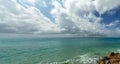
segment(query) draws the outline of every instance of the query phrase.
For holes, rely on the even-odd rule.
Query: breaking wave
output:
[[[93,53],[95,54],[89,53],[86,54],[78,56],[76,58],[65,60],[67,61],[59,62],[45,62],[47,63],[43,62],[37,63],[40,64],[97,64],[98,60],[102,59],[103,56],[98,53]],[[112,51],[115,52],[119,52],[120,54],[120,49],[115,50],[117,51]]]
[[[99,55],[85,54],[83,55],[81,55],[75,58],[66,60],[67,61],[59,62],[54,62],[48,63],[50,62],[45,63],[41,62],[37,64],[97,64],[97,62],[101,57]]]

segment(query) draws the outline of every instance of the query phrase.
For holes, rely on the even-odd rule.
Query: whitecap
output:
[[[85,54],[83,55],[77,56],[76,58],[65,60],[67,61],[57,62],[53,62],[49,63],[51,62],[43,63],[41,62],[37,64],[62,64],[66,63],[71,64],[97,64],[97,62],[101,57],[99,55],[89,54]]]

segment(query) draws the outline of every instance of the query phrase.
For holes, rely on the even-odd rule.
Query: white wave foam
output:
[[[97,60],[100,58],[94,57],[93,58],[91,54],[91,56],[88,54],[87,54],[80,56],[80,59],[79,60],[81,64],[97,64]]]
[[[66,63],[71,64],[97,64],[97,62],[100,58],[101,57],[96,55],[90,54],[84,54],[86,55],[81,55],[75,58],[66,60],[67,61],[60,62],[56,62],[48,63],[50,62],[46,63],[41,63],[43,62],[37,64],[62,64]]]
[[[120,53],[120,49],[116,49],[118,50],[116,52]]]

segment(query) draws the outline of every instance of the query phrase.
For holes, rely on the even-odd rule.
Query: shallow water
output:
[[[0,41],[0,64],[62,64],[66,62],[70,64],[96,64],[96,61],[102,56],[110,52],[116,51],[114,52],[119,52],[120,46],[120,38],[1,38]]]

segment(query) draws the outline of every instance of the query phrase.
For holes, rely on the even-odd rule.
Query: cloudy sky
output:
[[[0,0],[0,33],[3,34],[3,33],[10,34],[50,34],[73,34],[81,36],[111,36],[116,37],[120,36],[120,0]]]

